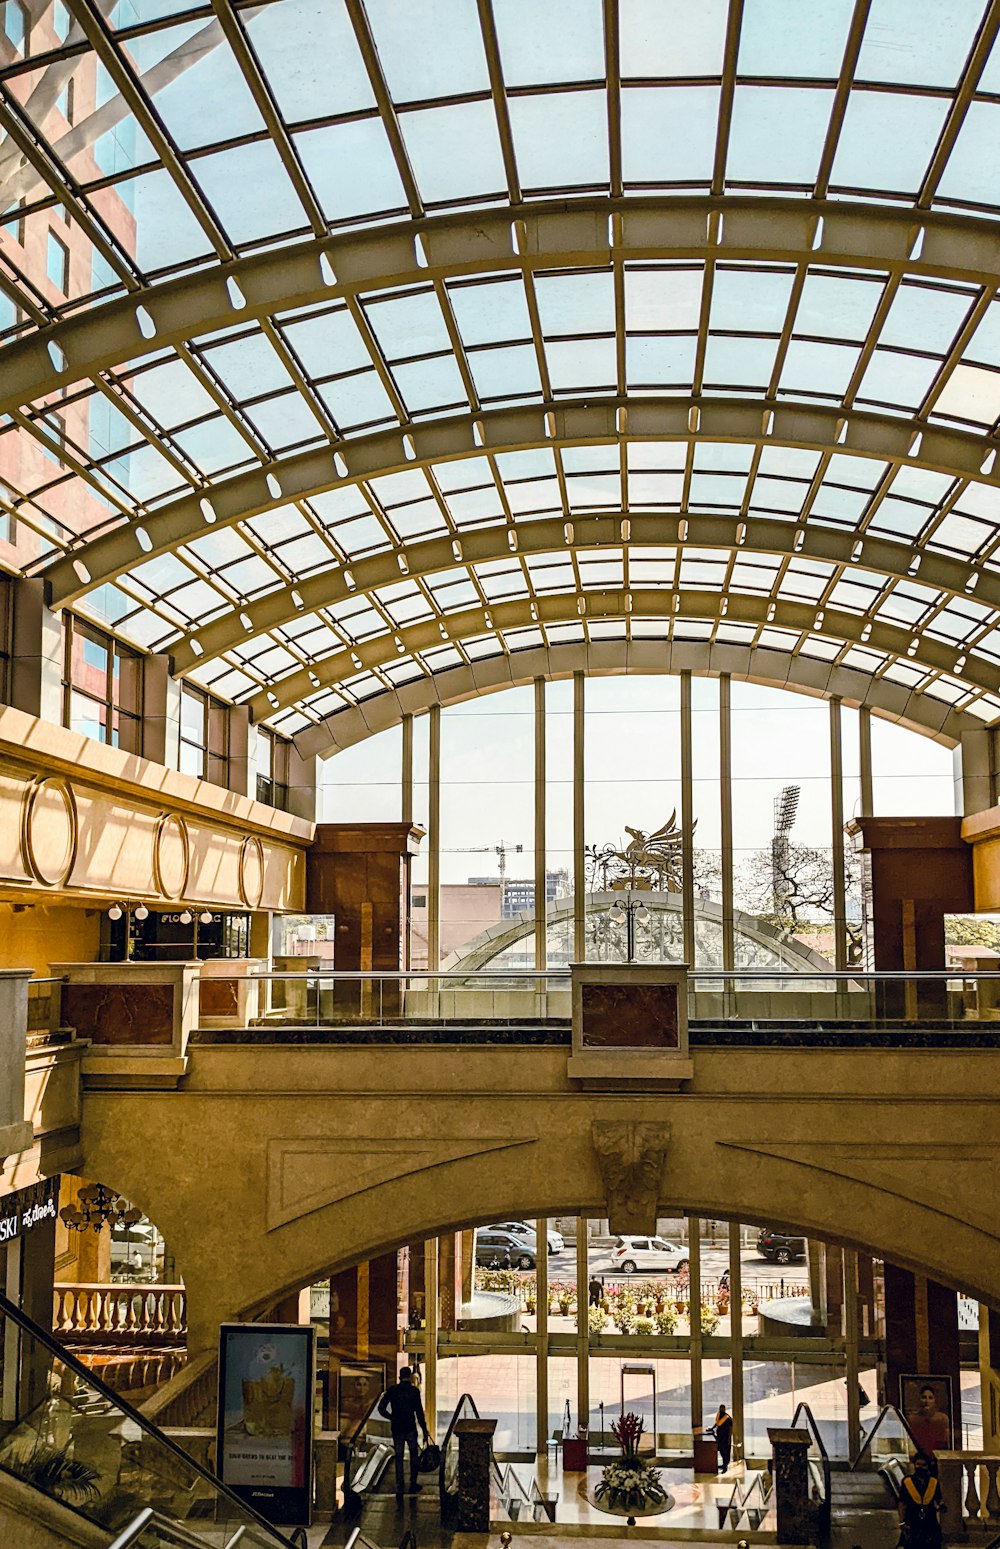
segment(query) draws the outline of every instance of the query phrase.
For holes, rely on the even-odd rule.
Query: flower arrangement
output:
[[[603,1332],[608,1322],[608,1312],[601,1306],[590,1306],[588,1310],[588,1327],[591,1335],[597,1335]]]
[[[668,1500],[668,1495],[660,1480],[660,1474],[640,1457],[638,1452],[639,1442],[644,1430],[644,1424],[640,1416],[630,1412],[610,1427],[621,1448],[622,1458],[605,1467],[594,1495],[608,1507],[636,1511],[650,1506],[665,1505]]]

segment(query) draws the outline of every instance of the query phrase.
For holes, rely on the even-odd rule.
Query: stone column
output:
[[[170,674],[170,657],[161,653],[143,658],[142,729],[142,753],[144,757],[169,768],[177,769],[179,761],[180,685]]]
[[[814,1541],[813,1532],[814,1526],[809,1494],[808,1455],[810,1440],[808,1431],[797,1428],[768,1428],[768,1437],[772,1447],[772,1469],[777,1516],[777,1543],[808,1544]]]
[[[40,578],[14,578],[11,582],[12,621],[11,626],[10,704],[26,713],[56,725],[63,724],[63,632],[61,615],[53,612],[45,605],[45,582]]]
[[[257,733],[250,720],[249,705],[236,705],[228,709],[228,789],[256,800],[257,755]]]
[[[945,1375],[951,1377],[953,1446],[961,1446],[961,1402],[959,1360],[959,1338],[956,1291],[886,1261],[884,1268],[886,1371],[886,1401],[906,1410],[900,1379],[906,1375]]]
[[[496,1419],[466,1419],[458,1421],[455,1427],[459,1450],[458,1465],[458,1531],[488,1533],[490,1524],[490,1493],[492,1440],[497,1424]]]
[[[462,1297],[462,1277],[461,1234],[452,1232],[441,1235],[438,1242],[438,1323],[440,1329],[457,1330]]]

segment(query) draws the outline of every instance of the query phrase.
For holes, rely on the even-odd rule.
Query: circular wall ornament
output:
[[[162,813],[157,820],[153,843],[153,876],[156,889],[163,896],[172,900],[180,900],[187,890],[190,857],[190,846],[187,826],[183,817],[174,813]]]
[[[252,911],[260,907],[264,886],[264,854],[260,839],[254,835],[247,835],[243,840],[240,852],[239,867],[239,890],[244,905]]]
[[[73,789],[65,779],[55,776],[35,777],[27,784],[22,800],[20,844],[23,862],[30,875],[44,887],[57,887],[65,885],[71,874],[76,860],[79,834],[78,810]]]

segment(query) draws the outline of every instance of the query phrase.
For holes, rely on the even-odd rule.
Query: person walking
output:
[[[898,1500],[898,1509],[901,1526],[900,1542],[907,1549],[940,1549],[942,1539],[940,1512],[945,1508],[933,1460],[927,1453],[920,1451],[913,1458],[912,1473],[903,1480]]]
[[[733,1418],[726,1408],[725,1403],[720,1403],[713,1425],[717,1448],[719,1456],[719,1471],[724,1472],[728,1469],[730,1463],[732,1444]]]
[[[413,1371],[408,1365],[400,1369],[399,1380],[384,1393],[378,1404],[378,1414],[389,1419],[395,1459],[396,1498],[401,1499],[404,1493],[404,1451],[408,1449],[410,1461],[410,1494],[418,1493],[421,1487],[418,1481],[418,1424],[422,1431],[425,1446],[430,1439],[420,1394],[413,1382]]]
[[[600,1307],[602,1298],[603,1290],[602,1282],[596,1275],[592,1275],[589,1281],[588,1290],[589,1307]]]

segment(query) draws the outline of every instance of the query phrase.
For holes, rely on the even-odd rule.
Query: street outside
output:
[[[788,1290],[808,1285],[808,1265],[805,1257],[783,1266],[765,1260],[754,1247],[743,1247],[740,1255],[744,1285],[758,1284],[775,1288],[767,1294],[780,1294],[782,1285]],[[668,1284],[676,1277],[670,1272],[638,1269],[633,1276],[624,1275],[610,1260],[610,1246],[595,1246],[588,1249],[588,1274],[618,1282],[664,1279]],[[701,1279],[707,1289],[712,1282],[716,1285],[729,1266],[729,1248],[726,1242],[701,1241]],[[570,1243],[562,1252],[548,1254],[549,1281],[576,1281],[576,1244]]]

